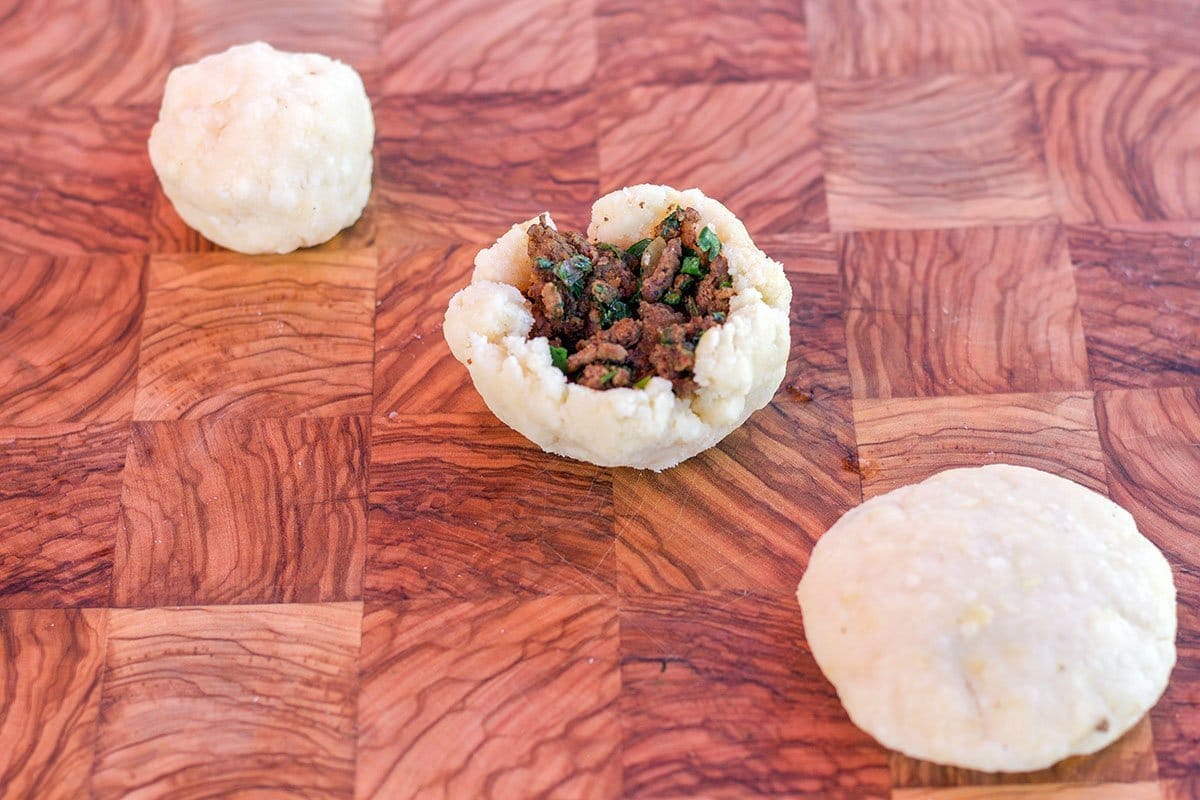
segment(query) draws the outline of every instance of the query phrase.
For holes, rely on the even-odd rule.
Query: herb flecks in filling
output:
[[[697,210],[675,207],[656,227],[652,236],[623,248],[607,242],[589,242],[582,233],[556,231],[542,221],[528,228],[528,253],[534,265],[533,281],[525,291],[535,317],[531,337],[544,336],[549,340],[553,362],[571,381],[596,389],[627,387],[644,388],[655,375],[671,381],[677,395],[694,391],[695,349],[704,331],[726,321],[734,289],[720,239],[712,229],[701,225]]]

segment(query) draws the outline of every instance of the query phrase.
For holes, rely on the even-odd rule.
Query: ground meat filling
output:
[[[581,233],[556,231],[542,221],[528,228],[528,252],[534,264],[533,281],[524,293],[531,303],[534,320],[531,337],[544,336],[549,340],[553,362],[574,382],[599,390],[622,387],[643,388],[654,375],[670,380],[677,395],[693,392],[695,348],[705,330],[725,322],[734,290],[720,240],[712,230],[701,225],[697,210],[676,207],[653,229],[654,236],[623,249],[608,243],[592,243]]]

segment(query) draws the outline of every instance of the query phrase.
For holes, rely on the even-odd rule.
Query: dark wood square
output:
[[[890,793],[887,752],[852,725],[807,649],[794,597],[764,598],[742,593],[705,593],[627,598],[621,608],[621,712],[623,716],[624,796],[629,798],[708,797],[716,798],[769,797],[887,798]]]
[[[773,82],[641,87],[613,96],[600,119],[600,173],[602,193],[638,183],[662,183],[681,189],[696,187],[728,206],[754,234],[828,229],[817,122],[816,96],[811,83]]]
[[[380,226],[412,240],[491,243],[513,225],[549,210],[561,227],[579,230],[587,226],[598,183],[594,99],[580,91],[514,94],[391,96],[374,105],[381,170],[376,182],[381,197]]]
[[[469,0],[389,0],[383,44],[384,60],[382,90],[385,95],[443,92],[472,93],[560,90],[580,87],[593,80],[597,52],[592,0],[553,0],[537,3],[503,0],[483,4]]]
[[[374,411],[376,415],[439,412],[486,412],[486,405],[474,388],[466,367],[453,358],[442,332],[444,316],[451,297],[470,282],[474,259],[482,246],[469,244],[438,247],[399,244],[381,248],[377,307],[375,316]]]
[[[41,800],[72,800],[87,797],[101,693],[101,672],[104,660],[106,611],[95,609],[74,610],[45,609],[41,610],[0,610],[0,742],[0,796],[7,798],[37,798]]]
[[[1196,775],[1195,746],[1200,739],[1200,612],[1200,496],[1196,491],[1200,460],[1200,389],[1168,388],[1102,392],[1097,395],[1097,412],[1106,460],[1112,498],[1132,513],[1142,533],[1162,549],[1173,566],[1179,608],[1177,641],[1178,661],[1163,699],[1151,713],[1160,776],[1178,779]]]
[[[890,228],[946,228],[1047,220],[1053,212],[1037,119],[1028,81],[1010,74],[989,75],[955,75],[823,83],[820,88],[822,142],[830,222],[835,230]]]
[[[1200,381],[1200,282],[1196,270],[1200,259],[1200,221],[1189,235],[1080,226],[1069,227],[1068,233],[1092,377],[1097,388],[1199,385]]]
[[[1056,474],[1106,494],[1106,480],[1091,392],[1078,392],[854,401],[854,414],[864,498],[870,498],[924,479],[945,469],[1003,463],[1027,466]]]
[[[667,83],[676,85],[764,80],[807,80],[810,73],[804,3],[785,0],[765,0],[754,5],[754,14],[747,14],[746,5],[735,0],[708,0],[686,4],[667,3],[651,4],[630,0],[596,0],[596,10],[599,51],[598,77],[606,88]]]
[[[0,74],[0,100],[7,106],[65,104],[133,104],[159,101],[169,65],[169,49],[175,17],[174,3],[151,0],[94,0],[84,3],[70,0],[8,5],[0,31],[0,53],[5,53],[5,68]],[[65,41],[77,45],[64,49]]]
[[[134,411],[135,419],[182,419],[217,415],[247,417],[332,416],[369,412],[371,403],[376,258],[372,250],[337,254],[311,253],[255,257],[229,253],[166,255],[152,257]]]
[[[334,419],[236,420],[135,423],[122,496],[121,526],[117,542],[112,595],[114,606],[143,606],[355,600],[361,595],[366,527],[368,421],[360,416]]]
[[[356,671],[361,606],[357,604],[119,610],[111,611],[92,793],[96,799],[210,797],[248,793],[264,797],[351,798],[353,792]]]
[[[1018,0],[811,0],[806,4],[811,22],[814,77],[819,81],[888,78],[945,73],[972,73],[1021,72],[1025,65],[1019,28]]]
[[[63,424],[28,427],[0,427],[0,608],[103,606],[108,603],[122,474],[129,438],[128,426],[110,423],[89,425]]]
[[[617,798],[621,786],[617,611],[597,595],[518,600],[510,597],[476,602],[408,603],[395,606],[369,605],[364,617],[360,682],[357,797],[550,797]]]
[[[847,237],[843,261],[847,309],[847,340],[851,381],[855,398],[877,398],[1089,389],[1086,352],[1065,236],[1057,225],[944,231],[855,233]]]
[[[72,253],[145,252],[147,239],[146,224],[156,180],[145,145],[157,113],[151,106],[45,107],[0,107],[0,208],[0,252],[68,254]]]
[[[1196,132],[1200,127],[1200,71],[1181,68],[1157,70],[1102,70],[1053,74],[1040,77],[1036,83],[1038,104],[1045,138],[1047,162],[1056,209],[1066,223],[1096,223],[1107,225],[1142,222],[1159,223],[1200,219],[1200,174],[1196,166]]]
[[[483,413],[411,415],[373,419],[366,596],[370,599],[403,599],[434,594],[458,599],[514,594],[545,594],[614,593],[616,566],[610,470],[544,453],[490,415]]]
[[[370,72],[376,68],[382,30],[384,0],[289,0],[283,3],[226,3],[221,0],[173,0],[177,8],[174,35],[171,49],[175,64],[187,63],[237,44],[262,40],[281,50],[320,53],[349,63],[361,72]]]
[[[0,256],[0,277],[6,284],[0,303],[0,424],[28,424],[76,421],[84,422],[128,420],[132,414],[138,347],[144,303],[145,258],[140,256]]]
[[[1193,34],[1200,25],[1200,7],[1192,0],[1156,0],[1152,2],[1130,2],[1126,0],[1092,0],[1076,3],[1065,3],[1060,0],[1022,0],[1021,24],[1025,49],[1032,67],[1036,72],[1073,71],[1128,67],[1200,66],[1200,43]]]

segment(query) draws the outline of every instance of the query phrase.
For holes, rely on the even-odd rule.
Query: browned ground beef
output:
[[[655,236],[623,249],[610,244],[589,242],[582,233],[557,231],[541,223],[528,228],[528,252],[534,264],[534,279],[526,291],[535,318],[531,336],[546,336],[556,362],[572,381],[597,389],[645,385],[653,375],[669,379],[678,395],[694,390],[694,350],[704,331],[725,321],[733,288],[719,239],[700,225],[700,216],[693,208],[676,208],[654,229]]]

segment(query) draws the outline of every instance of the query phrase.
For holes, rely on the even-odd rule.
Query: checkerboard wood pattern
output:
[[[0,797],[643,798],[1167,799],[1200,798],[1200,38],[1197,0],[705,0],[690,4],[602,0],[294,0],[232,4],[213,0],[14,0],[0,5]],[[792,593],[817,537],[857,502],[946,467],[1002,461],[1039,466],[1111,495],[1170,557],[1179,590],[1179,661],[1165,696],[1144,721],[1104,752],[1031,775],[995,776],[939,767],[887,752],[852,725],[810,655]],[[597,194],[637,181],[700,187],[726,202],[785,268],[795,291],[790,369],[776,399],[718,447],[664,474],[603,469],[546,455],[491,417],[439,334],[446,300],[467,279],[473,253],[513,223],[546,209],[577,228]],[[219,250],[186,228],[160,192],[144,147],[170,67],[254,38],[345,58],[364,74],[378,126],[375,189],[364,219],[323,247],[283,257],[249,257]]]

